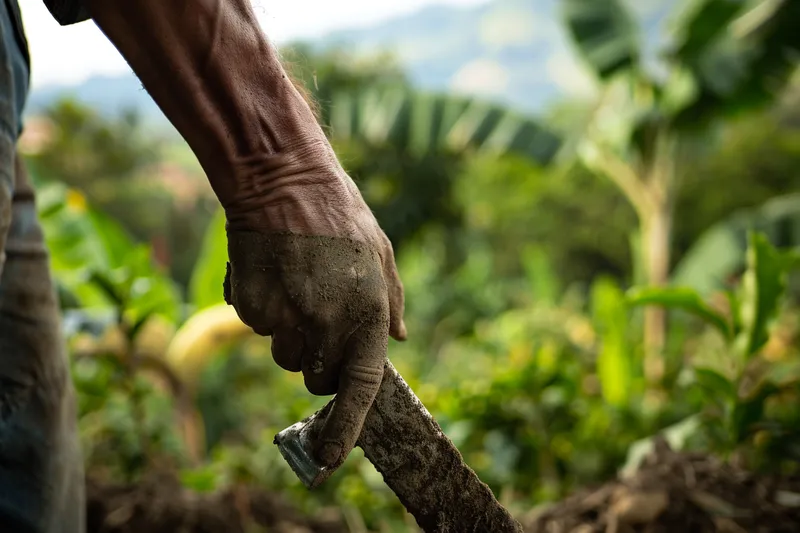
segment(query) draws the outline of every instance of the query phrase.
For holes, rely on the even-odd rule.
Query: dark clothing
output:
[[[35,206],[34,192],[26,176],[20,159],[14,167],[15,189],[12,200],[12,218],[5,245],[6,260],[0,275],[0,531],[42,533],[83,533],[85,508],[83,466],[79,445],[75,401],[61,328],[58,303],[49,268],[49,260]]]
[[[17,140],[22,130],[22,117],[29,83],[29,56],[17,0],[0,0],[0,185],[0,531],[28,533],[83,533],[85,512],[83,466],[78,444],[74,394],[61,332],[58,303],[49,269],[48,255],[37,216],[33,191],[16,150]]]
[[[62,25],[68,25],[88,19],[89,15],[87,11],[83,6],[81,0],[44,0],[44,2],[56,20]]]

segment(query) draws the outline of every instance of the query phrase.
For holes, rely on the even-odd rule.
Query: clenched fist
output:
[[[225,283],[225,301],[234,306],[241,319],[259,335],[272,336],[272,354],[277,364],[288,371],[302,372],[309,392],[319,395],[338,394],[319,441],[318,458],[327,465],[338,466],[352,449],[381,383],[389,335],[399,340],[405,339],[403,289],[397,273],[392,247],[352,181],[337,164],[327,143],[317,143],[294,155],[278,157],[269,176],[262,175],[263,188],[249,197],[251,204],[234,202],[227,205],[229,265]]]

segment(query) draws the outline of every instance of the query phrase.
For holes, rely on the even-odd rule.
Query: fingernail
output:
[[[342,446],[336,443],[330,442],[323,445],[318,452],[318,458],[325,466],[334,466],[340,459],[342,451]]]

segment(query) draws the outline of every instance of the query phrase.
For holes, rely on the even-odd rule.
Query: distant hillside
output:
[[[593,85],[576,60],[559,19],[558,0],[495,0],[486,4],[471,8],[435,6],[365,29],[341,31],[327,36],[312,44],[317,47],[345,46],[359,53],[373,53],[379,50],[391,50],[407,68],[412,79],[423,88],[475,95],[510,105],[527,112],[538,112],[555,100],[571,93],[577,95],[590,93]],[[114,77],[94,77],[75,87],[49,86],[34,91],[29,100],[29,113],[35,113],[60,96],[71,95],[92,105],[101,112],[113,113],[125,108],[137,107],[147,119],[164,120],[160,112],[133,74]],[[674,3],[667,0],[628,0],[645,23],[645,35],[652,46],[665,14]]]
[[[112,76],[94,76],[84,82],[74,86],[50,85],[33,90],[29,96],[27,104],[27,114],[33,114],[40,111],[57,99],[63,97],[72,97],[84,102],[91,103],[96,110],[103,113],[116,113],[125,109],[136,108],[146,117],[160,117],[160,111],[149,95],[143,88],[137,77],[131,73],[126,75]]]
[[[430,7],[409,16],[391,20],[375,27],[362,30],[337,32],[316,43],[320,47],[346,45],[361,53],[368,53],[378,49],[390,49],[408,69],[413,80],[422,87],[477,95],[506,102],[528,111],[539,110],[550,101],[564,93],[564,78],[571,75],[558,64],[558,58],[566,58],[568,70],[573,64],[566,39],[557,21],[556,0],[497,0],[468,10],[439,6]],[[577,73],[577,83],[584,82]]]

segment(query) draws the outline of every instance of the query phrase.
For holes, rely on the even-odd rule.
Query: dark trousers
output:
[[[76,425],[75,401],[61,331],[58,304],[49,268],[48,256],[36,212],[33,190],[26,176],[23,164],[16,152],[16,144],[21,128],[21,116],[28,85],[28,54],[16,0],[0,0],[0,183],[0,532],[83,533],[85,508],[83,467]]]

